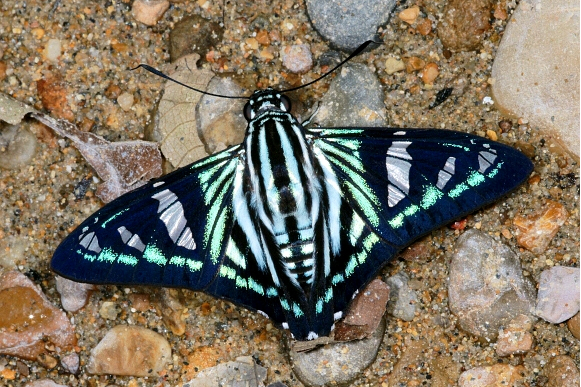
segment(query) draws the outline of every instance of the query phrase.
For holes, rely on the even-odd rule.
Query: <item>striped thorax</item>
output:
[[[245,107],[245,115],[249,122],[246,138],[244,143],[248,181],[236,189],[234,211],[243,228],[253,252],[262,268],[268,268],[274,283],[290,299],[307,297],[314,280],[329,275],[331,254],[339,249],[339,230],[330,230],[329,225],[338,222],[329,222],[331,215],[339,215],[340,199],[336,178],[328,166],[317,157],[300,124],[290,113],[290,103],[287,97],[272,90],[255,92]],[[295,295],[297,291],[305,292],[303,296]],[[243,224],[242,218],[251,217]]]

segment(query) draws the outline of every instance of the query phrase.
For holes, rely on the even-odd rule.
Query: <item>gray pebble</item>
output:
[[[316,113],[311,121],[323,127],[347,127],[351,126],[368,127],[378,127],[387,125],[385,107],[381,85],[374,73],[366,65],[351,63],[342,67],[322,100]]]
[[[366,368],[374,361],[382,341],[386,326],[385,318],[382,318],[381,323],[373,335],[365,339],[348,342],[340,342],[325,346],[309,352],[303,352],[299,353],[291,351],[290,356],[294,372],[303,383],[308,386],[323,386],[332,383],[335,385],[348,384],[353,380]]]
[[[197,107],[197,112],[199,133],[208,153],[213,153],[225,149],[226,147],[238,144],[243,141],[246,128],[247,122],[242,113],[246,100],[240,99],[231,99],[214,97],[209,95],[203,95]],[[210,82],[207,89],[208,92],[221,95],[234,96],[239,96],[246,95],[242,89],[234,82],[228,78],[223,78],[215,77]]]
[[[546,270],[541,273],[538,292],[536,310],[536,315],[554,324],[557,324],[567,320],[579,312],[580,306],[579,281],[580,277],[580,269],[575,267],[556,266]]]
[[[343,50],[352,51],[366,41],[374,38],[379,27],[386,24],[396,3],[395,0],[345,0],[339,1],[307,0],[306,4],[309,17],[316,30],[326,39],[330,40],[334,45]]]
[[[74,312],[84,307],[88,300],[89,294],[95,287],[95,285],[76,282],[67,279],[57,275],[55,275],[56,284],[56,288],[61,297],[61,303],[65,311]]]
[[[79,355],[75,353],[72,353],[62,357],[60,361],[64,369],[73,374],[75,374],[79,371],[80,361]]]
[[[397,318],[407,321],[412,321],[418,306],[419,299],[415,291],[411,289],[408,285],[409,278],[406,273],[400,272],[386,279],[385,281],[390,288],[390,300],[388,301],[387,310],[390,314]]]
[[[283,65],[290,71],[294,73],[303,73],[311,69],[313,65],[313,61],[311,52],[309,46],[305,44],[296,45],[284,46],[281,51],[281,57]]]
[[[535,292],[535,287],[528,278],[523,277],[521,266],[518,256],[506,246],[480,231],[471,229],[458,238],[456,246],[457,251],[450,264],[449,285],[449,305],[452,312],[457,316],[460,327],[470,333],[488,340],[495,340],[501,327],[507,325],[512,319],[521,314],[532,317],[531,312],[534,308]]]

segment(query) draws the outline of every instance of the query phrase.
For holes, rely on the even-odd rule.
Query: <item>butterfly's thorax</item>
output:
[[[307,141],[303,129],[293,116],[273,106],[259,113],[249,124],[248,134],[245,142],[247,166],[248,167],[253,207],[262,224],[272,233],[283,263],[283,269],[307,291],[313,280],[314,268],[313,252],[314,222],[317,218],[320,207],[320,183],[312,153],[308,151]]]

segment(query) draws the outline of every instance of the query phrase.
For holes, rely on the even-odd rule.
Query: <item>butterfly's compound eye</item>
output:
[[[247,121],[250,121],[253,117],[253,110],[251,102],[253,101],[250,101],[245,104],[243,111],[244,116]]]
[[[286,112],[290,112],[291,110],[291,102],[289,98],[284,95],[280,95],[281,106],[280,109]]]

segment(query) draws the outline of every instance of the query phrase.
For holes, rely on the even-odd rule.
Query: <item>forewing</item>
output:
[[[400,250],[419,237],[500,198],[523,182],[532,171],[532,163],[520,152],[503,144],[472,135],[453,131],[429,129],[346,128],[342,129],[321,128],[308,130],[315,148],[321,151],[329,161],[341,182],[342,195],[349,205],[382,240]]]
[[[80,282],[129,285],[153,285],[201,290],[208,286],[218,273],[224,257],[225,247],[233,226],[231,203],[232,184],[239,165],[240,147],[234,147],[178,170],[125,195],[108,204],[87,219],[61,243],[55,252],[51,264],[53,270],[64,277]]]

